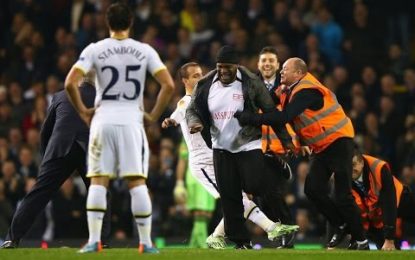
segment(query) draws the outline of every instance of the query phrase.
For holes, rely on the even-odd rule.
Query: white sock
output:
[[[152,206],[148,190],[146,185],[140,185],[130,189],[131,201],[131,209],[133,216],[134,216],[138,231],[140,240],[140,243],[149,247],[152,247],[151,234],[151,223],[152,219],[151,215],[152,211]]]
[[[225,235],[224,223],[224,219],[222,218],[218,225],[216,227],[212,235],[214,236],[212,237],[224,237]]]
[[[86,206],[87,210],[87,217],[89,233],[89,238],[88,243],[100,242],[101,238],[101,232],[103,219],[107,206],[106,193],[107,191],[105,187],[101,185],[90,185],[88,193]]]
[[[253,201],[245,197],[243,197],[244,213],[244,217],[247,218],[260,227],[265,231],[268,232],[275,228],[277,224],[270,220],[259,208]]]

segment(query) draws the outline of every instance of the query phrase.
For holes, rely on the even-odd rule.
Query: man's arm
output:
[[[91,121],[94,109],[88,109],[83,102],[78,87],[85,73],[80,69],[74,66],[73,66],[67,76],[65,82],[65,90],[67,94],[69,100],[72,104],[82,119],[82,120],[86,122],[89,127]]]
[[[154,76],[154,77],[161,87],[160,91],[157,97],[156,103],[152,110],[149,114],[150,117],[153,122],[157,121],[167,106],[173,93],[174,89],[174,83],[172,78],[170,74],[166,68],[157,72]]]
[[[263,114],[262,119],[260,119],[263,124],[277,123],[281,124],[285,124],[292,121],[296,117],[301,114],[304,110],[309,109],[316,110],[320,109],[323,105],[323,98],[321,94],[317,90],[311,89],[305,89],[298,92],[293,98],[292,102],[288,104],[284,110],[280,111],[276,109],[269,113]]]
[[[383,228],[385,239],[394,239],[396,230],[397,206],[396,195],[396,191],[394,183],[392,174],[387,166],[383,166],[381,170],[381,178],[382,188],[379,193],[380,207],[382,209],[383,217],[384,228]]]
[[[49,106],[45,120],[43,123],[40,133],[40,152],[42,156],[43,156],[45,152],[50,138],[52,134],[55,123],[56,115],[56,99],[55,101],[56,96],[54,96],[52,100],[52,104]]]

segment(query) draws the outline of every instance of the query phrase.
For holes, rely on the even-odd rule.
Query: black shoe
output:
[[[2,249],[13,249],[18,247],[19,242],[15,240],[7,240],[5,241],[4,241],[2,245],[0,247]]]
[[[277,240],[277,249],[290,249],[294,248],[295,232],[293,232],[293,233],[285,235],[281,237]]]
[[[332,237],[327,245],[327,248],[334,248],[340,244],[343,241],[347,234],[347,226],[345,223],[343,226],[337,227]]]
[[[235,249],[240,250],[246,250],[253,249],[251,242],[247,243],[236,244]]]

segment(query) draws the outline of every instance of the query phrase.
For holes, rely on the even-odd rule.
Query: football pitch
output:
[[[289,250],[264,249],[258,250],[237,250],[231,249],[219,250],[197,249],[162,249],[160,254],[138,254],[137,249],[108,249],[96,254],[80,254],[76,253],[78,249],[72,248],[54,248],[45,250],[41,249],[27,249],[22,248],[10,250],[0,250],[0,260],[14,260],[19,259],[26,260],[37,259],[35,260],[45,259],[49,260],[72,259],[86,259],[90,260],[103,259],[121,260],[126,259],[158,259],[181,260],[210,260],[215,259],[238,260],[261,260],[276,259],[293,260],[297,259],[312,260],[333,260],[348,259],[352,260],[369,259],[415,259],[415,251],[393,251],[389,252],[379,251],[358,251],[336,250],[331,251],[323,250],[301,250],[297,249]]]

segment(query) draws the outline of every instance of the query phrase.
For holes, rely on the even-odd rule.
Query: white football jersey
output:
[[[153,75],[166,68],[156,51],[149,45],[134,40],[130,38],[120,40],[113,38],[108,38],[95,43],[92,43],[83,50],[78,60],[74,66],[80,69],[86,73],[93,68],[96,70],[96,92],[95,105],[97,109],[93,119],[92,123],[96,122],[121,125],[142,123],[143,117],[143,96],[147,71]]]
[[[206,144],[200,132],[194,134],[190,134],[189,128],[185,119],[186,110],[189,105],[191,100],[191,96],[186,95],[178,102],[176,110],[171,114],[170,118],[174,119],[178,123],[180,124],[183,135],[189,151],[189,161],[196,163],[198,162],[209,163],[213,163],[213,152]]]

